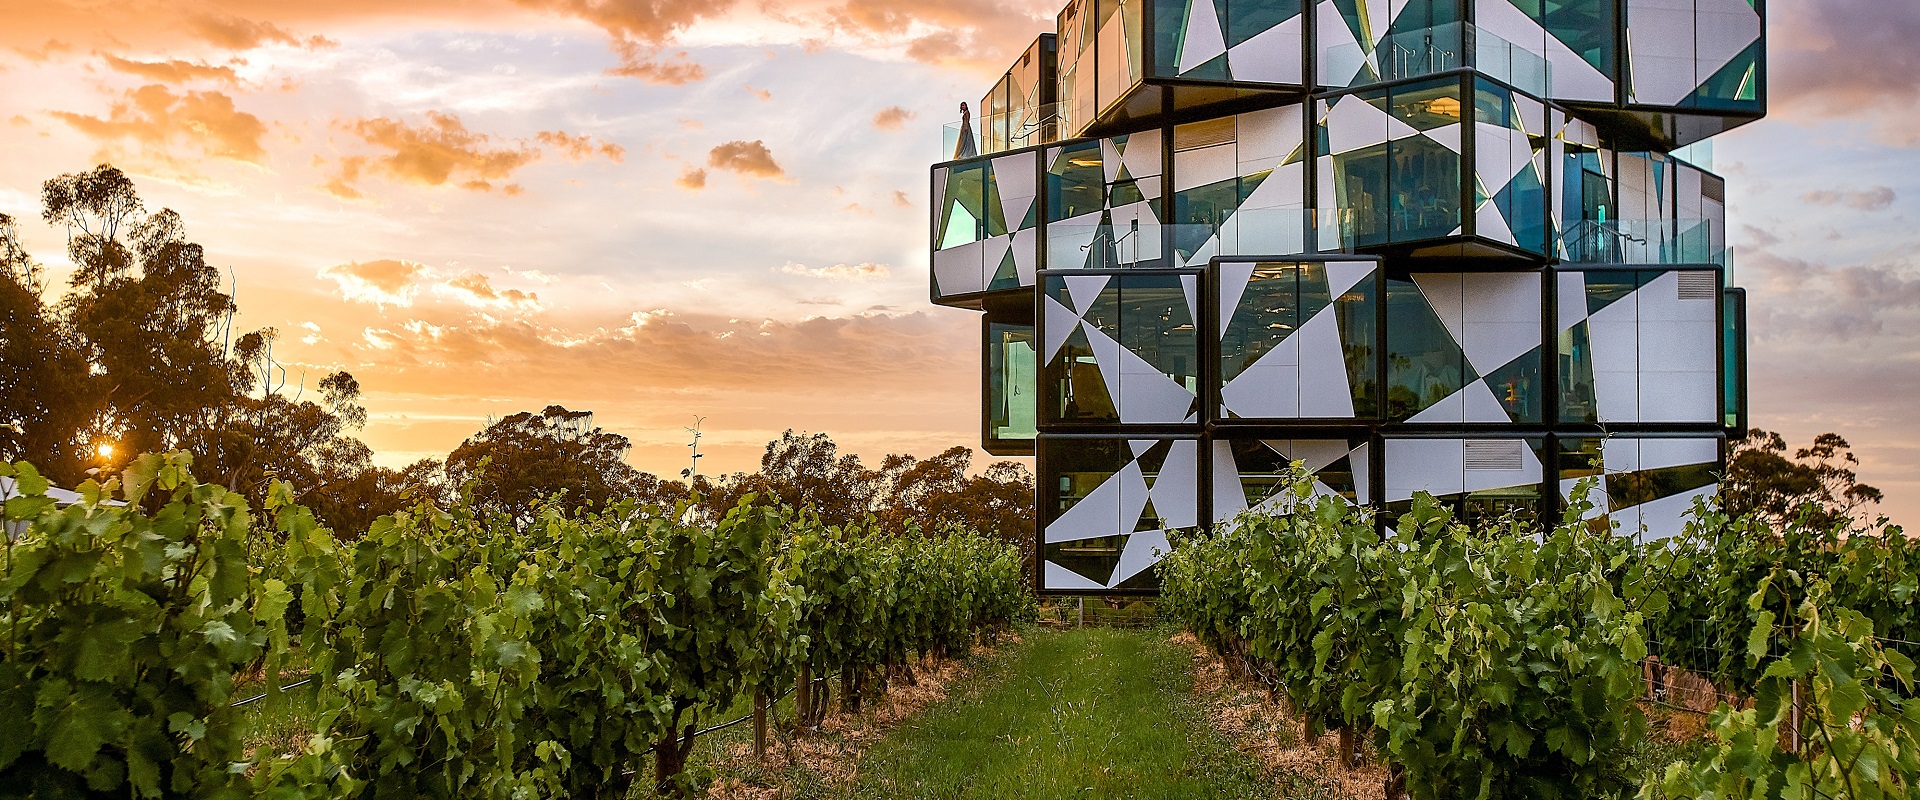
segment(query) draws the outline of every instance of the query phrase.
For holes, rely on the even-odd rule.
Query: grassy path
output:
[[[1165,633],[1089,629],[1064,632],[1034,631],[947,700],[890,733],[862,758],[860,785],[845,796],[919,798],[1263,798],[1275,794],[1252,760],[1240,753],[1211,727],[1191,693],[1191,653],[1165,641]]]

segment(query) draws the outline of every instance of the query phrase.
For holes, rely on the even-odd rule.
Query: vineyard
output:
[[[1920,702],[1914,702],[1915,579],[1920,576],[1920,550],[1896,528],[1850,536],[1845,528],[1790,525],[1778,532],[1701,507],[1685,538],[1640,546],[1584,519],[1590,509],[1581,490],[1561,524],[1543,532],[1512,521],[1478,531],[1460,524],[1432,498],[1422,497],[1383,534],[1368,513],[1333,498],[1314,499],[1309,481],[1294,483],[1289,514],[1244,517],[1225,531],[1179,544],[1163,567],[1165,605],[1209,646],[1269,686],[1316,730],[1338,730],[1344,742],[1368,741],[1391,769],[1383,795],[1428,798],[1642,797],[1869,798],[1912,796],[1920,784]],[[1640,699],[1663,696],[1680,669],[1711,681],[1723,702],[1710,720],[1715,739],[1700,758],[1668,765],[1656,775],[1629,774],[1621,765],[1647,734]]]
[[[5,502],[9,533],[0,569],[0,733],[0,796],[236,798],[623,797],[640,787],[680,796],[696,790],[688,753],[723,712],[795,697],[793,729],[819,726],[832,696],[852,711],[927,661],[960,654],[1034,613],[1018,549],[969,532],[889,531],[874,523],[830,527],[804,511],[744,503],[710,519],[690,507],[619,503],[577,512],[549,502],[520,517],[480,511],[468,500],[383,516],[358,538],[339,539],[277,483],[257,515],[237,493],[193,479],[186,456],[145,456],[107,484],[83,484],[81,501],[59,509],[31,466],[0,466],[19,492]],[[1580,494],[1561,523],[1545,531],[1515,520],[1473,529],[1424,496],[1383,532],[1368,511],[1323,497],[1297,479],[1276,515],[1247,515],[1209,536],[1182,539],[1164,563],[1162,608],[1241,673],[1262,683],[1312,735],[1338,734],[1343,764],[1371,755],[1387,767],[1383,797],[1909,798],[1920,780],[1920,720],[1912,659],[1920,653],[1920,548],[1894,528],[1850,531],[1844,522],[1767,525],[1700,507],[1686,537],[1641,546],[1594,523]],[[311,734],[284,755],[252,751],[243,740],[238,680],[261,675],[269,698],[291,680],[313,699]],[[1649,766],[1635,757],[1648,737],[1646,707],[1678,701],[1684,691],[1709,695],[1711,740],[1686,758]],[[1065,675],[1031,675],[1017,687],[1045,686]]]
[[[960,652],[1031,610],[1017,549],[969,532],[898,535],[871,525],[829,527],[803,512],[741,504],[715,519],[701,519],[688,508],[619,503],[580,513],[545,504],[528,520],[479,513],[465,499],[445,509],[426,504],[380,519],[351,543],[338,539],[276,483],[257,517],[235,492],[193,480],[186,455],[147,455],[105,485],[84,483],[81,502],[57,509],[44,481],[29,465],[0,466],[20,491],[5,503],[10,524],[0,588],[0,759],[0,797],[504,798],[625,796],[636,779],[668,794],[691,788],[683,768],[702,721],[744,702],[797,690],[802,725],[822,714],[837,673],[842,703],[851,707],[892,678],[911,680],[915,660]],[[236,674],[285,675],[297,661],[315,684],[314,733],[297,753],[250,763],[238,730]]]

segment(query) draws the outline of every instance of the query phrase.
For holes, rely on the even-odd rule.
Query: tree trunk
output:
[[[1352,770],[1355,765],[1355,741],[1351,727],[1341,727],[1339,731],[1338,747],[1340,764],[1343,770]]]
[[[683,709],[676,709],[667,735],[657,742],[654,749],[655,759],[655,791],[661,795],[671,797],[683,797],[684,792],[677,779],[684,770],[687,758],[694,743],[694,735],[697,729],[697,714],[690,716],[683,733],[678,725]]]
[[[804,727],[808,725],[811,718],[811,676],[810,667],[803,662],[799,669],[795,690],[796,704],[796,719],[798,727]]]
[[[860,699],[857,685],[858,671],[850,666],[843,668],[841,673],[842,709],[844,713],[858,714]]]
[[[1399,764],[1392,764],[1389,769],[1388,777],[1384,780],[1383,793],[1385,800],[1403,800],[1407,797],[1405,772],[1403,766]]]
[[[768,735],[767,716],[767,694],[763,691],[755,692],[753,708],[753,719],[754,739],[753,750],[754,758],[758,761],[765,759],[767,752]]]

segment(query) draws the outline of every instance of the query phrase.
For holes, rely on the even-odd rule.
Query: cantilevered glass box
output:
[[[1082,0],[1062,10],[1051,52],[1043,36],[987,96],[977,155],[933,167],[930,292],[934,303],[982,311],[982,444],[991,453],[1036,456],[1040,589],[1051,592],[1148,593],[1169,536],[1227,523],[1248,509],[1274,508],[1273,489],[1295,461],[1312,474],[1314,492],[1372,508],[1385,525],[1427,491],[1471,521],[1557,518],[1583,480],[1593,484],[1589,516],[1646,539],[1674,534],[1694,499],[1714,494],[1727,440],[1746,429],[1744,290],[1727,285],[1726,182],[1681,147],[1764,114],[1763,8],[1743,0],[1329,0],[1312,4],[1240,0]],[[1025,88],[1052,69],[1054,95]],[[1023,114],[1051,124],[1000,125]]]

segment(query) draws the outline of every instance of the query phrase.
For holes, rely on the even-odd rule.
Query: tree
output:
[[[1034,487],[1032,475],[1020,463],[1009,461],[994,462],[983,475],[969,475],[973,450],[965,446],[955,446],[932,458],[918,461],[912,455],[889,455],[883,463],[876,491],[875,513],[878,518],[898,529],[910,522],[925,531],[936,531],[952,526],[964,527],[1017,544],[1025,552],[1032,550],[1034,526]]]
[[[1884,498],[1880,489],[1859,482],[1854,468],[1860,463],[1846,439],[1834,432],[1816,435],[1811,446],[1794,450],[1791,458],[1787,458],[1788,446],[1781,434],[1757,429],[1732,445],[1726,477],[1721,486],[1722,503],[1730,517],[1751,514],[1779,525],[1805,514],[1805,522],[1815,527],[1829,526],[1853,517]]]
[[[19,243],[16,224],[12,217],[0,213],[0,461],[33,460],[54,482],[70,485],[82,479],[92,453],[87,430],[96,406],[88,364],[79,342],[43,302],[45,283],[37,264]]]
[[[838,445],[825,433],[797,434],[789,428],[779,439],[769,442],[762,458],[759,472],[753,475],[735,475],[722,486],[709,488],[717,497],[709,496],[708,506],[722,513],[729,507],[716,504],[754,493],[762,504],[782,503],[811,510],[827,525],[845,525],[864,518],[869,512],[875,489],[873,482],[875,474],[865,468],[856,454],[839,454]]]
[[[500,419],[465,441],[450,454],[444,466],[449,480],[456,486],[474,484],[474,502],[486,510],[506,513],[520,519],[527,518],[537,500],[565,491],[567,503],[604,506],[609,500],[625,496],[635,488],[638,472],[623,461],[631,446],[626,437],[594,427],[592,411],[571,411],[560,405],[550,405],[540,412],[522,412]]]

